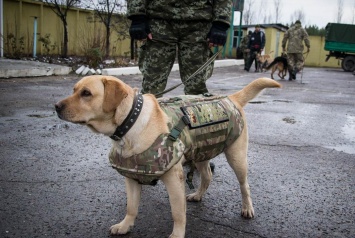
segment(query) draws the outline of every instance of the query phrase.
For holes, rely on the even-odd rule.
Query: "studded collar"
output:
[[[122,124],[117,127],[114,133],[110,138],[116,141],[120,140],[132,127],[140,114],[141,110],[143,106],[143,97],[140,93],[136,95],[133,101],[133,105],[128,115],[125,119]]]

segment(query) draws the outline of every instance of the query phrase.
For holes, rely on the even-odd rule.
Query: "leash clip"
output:
[[[118,146],[119,144],[120,150],[119,155],[122,156],[123,147],[125,144],[124,139],[123,141],[120,137],[117,141],[118,141]]]
[[[187,183],[190,189],[194,189],[194,186],[192,182],[193,178],[193,171],[191,171],[187,173],[186,183]]]

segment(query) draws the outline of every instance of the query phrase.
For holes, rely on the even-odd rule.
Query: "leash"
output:
[[[224,48],[225,47],[221,47],[218,52],[216,52],[213,56],[209,58],[209,60],[204,63],[197,71],[188,77],[185,81],[185,83],[189,81],[195,76],[203,70],[212,62],[213,62],[222,51]],[[154,94],[157,97],[163,95],[165,93],[169,92],[182,85],[184,83],[182,82],[161,92]]]
[[[309,51],[305,52],[302,54],[307,56],[303,56],[303,60],[304,62],[302,67],[301,78],[301,83],[302,85],[303,73],[304,69],[305,61],[308,56],[309,52],[307,52]]]

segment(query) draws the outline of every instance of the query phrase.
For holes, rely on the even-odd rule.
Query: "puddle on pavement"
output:
[[[283,121],[290,124],[295,124],[296,122],[297,121],[293,118],[287,117],[285,118],[283,118],[282,121]]]
[[[273,100],[273,102],[281,102],[290,103],[293,101],[285,100]]]
[[[342,133],[346,139],[347,139],[350,141],[350,145],[339,145],[330,147],[326,147],[329,148],[334,149],[338,151],[340,151],[351,154],[355,154],[355,116],[347,116],[347,120],[345,124],[342,129]]]
[[[252,101],[248,103],[252,104],[257,104],[268,103],[265,101]]]
[[[355,116],[347,116],[347,122],[343,128],[342,129],[343,132],[346,138],[354,142],[355,142]]]
[[[50,126],[46,126],[42,129],[50,130],[63,129],[63,128],[65,129],[69,129],[69,125],[67,124],[57,124],[55,125]]]
[[[251,101],[248,103],[255,104],[259,104],[268,103],[268,101]],[[292,103],[292,101],[286,100],[274,100],[271,102],[275,102],[288,103]]]
[[[28,117],[43,118],[50,117],[54,115],[50,115],[46,114],[48,115],[42,114],[30,114],[26,116],[28,116]]]

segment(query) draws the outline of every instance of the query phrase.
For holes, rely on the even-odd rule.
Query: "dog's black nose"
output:
[[[55,104],[55,109],[57,113],[61,112],[63,110],[64,106],[65,105],[61,103],[59,102]]]

